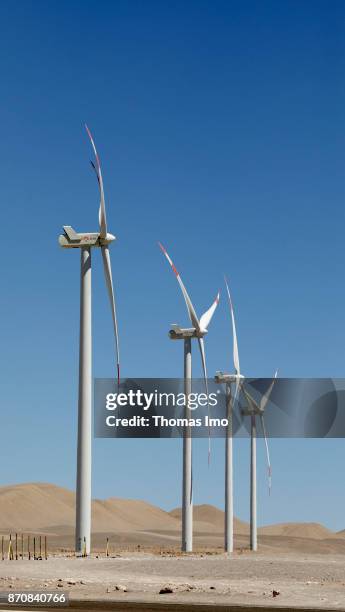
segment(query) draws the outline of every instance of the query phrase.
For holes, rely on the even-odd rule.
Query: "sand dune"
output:
[[[75,520],[75,494],[67,489],[46,483],[26,483],[12,486],[0,487],[0,530],[5,531],[45,531],[49,530],[55,533],[67,533],[74,528]],[[169,513],[143,501],[119,499],[110,499],[106,500],[92,500],[92,528],[94,532],[109,533],[125,532],[148,529],[165,530],[179,530],[180,526],[179,521],[173,518]]]
[[[72,525],[74,521],[75,509],[75,497],[73,493],[66,489],[49,484],[33,483],[27,483],[11,486],[0,487],[0,529],[34,530],[41,529],[54,525],[64,524],[68,525]]]
[[[55,542],[65,542],[73,546],[75,519],[75,494],[70,490],[47,483],[28,483],[16,485],[0,487],[0,533],[5,535],[9,532],[36,532],[49,533]],[[181,529],[181,508],[176,508],[169,513],[145,501],[114,498],[103,500],[92,500],[92,521],[93,541],[102,544],[109,535],[113,544],[174,545],[179,548]],[[336,534],[319,523],[294,523],[270,525],[259,528],[260,545],[269,549],[317,547],[320,551],[333,550],[336,545],[342,552],[345,545],[345,530]],[[213,505],[195,505],[194,510],[194,522],[193,527],[196,546],[221,548],[223,544],[224,522],[224,512]],[[249,524],[235,518],[235,543],[237,547],[248,547]]]
[[[104,501],[95,500],[93,503],[94,514],[96,509],[103,508],[112,515],[113,531],[152,530],[176,530],[180,529],[179,522],[175,519],[167,512],[155,506],[140,500],[131,500],[116,498],[111,498]],[[99,531],[104,531],[104,529],[100,529],[99,521],[95,520],[94,530]]]
[[[293,537],[302,538],[323,539],[336,538],[337,534],[333,532],[321,524],[311,522],[309,523],[283,523],[266,526],[259,528],[258,532],[262,535]]]
[[[341,531],[336,532],[336,536],[341,538],[345,538],[345,529],[343,530],[339,530]]]
[[[0,487],[0,530],[5,531],[47,531],[58,534],[68,534],[73,532],[75,521],[75,494],[67,489],[46,483],[27,483],[12,486]],[[171,532],[180,532],[181,526],[181,509],[176,509],[170,513],[144,501],[113,498],[103,500],[92,500],[92,532],[97,533],[115,533],[119,534],[140,531],[153,531],[167,534]],[[194,532],[206,534],[221,533],[224,527],[224,512],[211,505],[194,506]],[[248,526],[235,518],[235,532],[241,534],[248,534]]]
[[[201,524],[205,527],[208,525],[210,529],[224,530],[224,524],[225,516],[223,511],[212,505],[205,504],[201,505],[195,505],[193,509],[193,519],[197,524]],[[249,533],[249,524],[235,517],[234,522],[234,533],[241,535],[245,535]],[[176,508],[170,511],[170,515],[177,519],[181,520],[181,508]]]

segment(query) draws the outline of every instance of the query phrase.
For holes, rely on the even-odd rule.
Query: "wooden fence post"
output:
[[[8,554],[8,558],[9,560],[13,560],[14,559],[13,552],[12,540],[12,536],[10,533],[9,541]]]

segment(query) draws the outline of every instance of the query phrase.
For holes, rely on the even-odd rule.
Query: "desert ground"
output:
[[[90,599],[122,601],[198,604],[228,605],[237,604],[299,607],[308,606],[318,608],[345,609],[345,578],[344,557],[340,555],[281,553],[236,553],[229,559],[224,554],[177,556],[173,553],[160,555],[149,553],[119,553],[112,558],[79,558],[60,556],[49,557],[47,561],[4,561],[1,567],[0,590],[17,592],[37,590],[51,592],[69,592],[71,600]]]
[[[222,552],[224,515],[220,509],[207,505],[195,506],[194,538],[195,552],[187,555],[179,553],[181,522],[180,508],[166,512],[143,501],[115,499],[93,501],[93,554],[89,559],[76,558],[73,553],[74,506],[75,501],[73,492],[48,484],[35,483],[0,488],[0,535],[4,537],[4,560],[0,560],[0,591],[68,591],[73,600],[99,600],[119,602],[146,602],[223,605],[229,606],[237,604],[269,606],[308,607],[345,610],[345,537],[343,532],[335,533],[317,523],[289,523],[259,528],[259,553],[249,552],[248,523],[235,519],[235,552],[229,557]],[[32,543],[35,536],[37,557],[39,537],[48,536],[48,559],[33,559]],[[18,535],[17,560],[8,560],[7,555],[9,533]],[[31,560],[27,559],[27,536],[31,541]],[[21,536],[23,532],[24,558],[21,558]],[[109,542],[109,556],[106,556],[106,538]]]

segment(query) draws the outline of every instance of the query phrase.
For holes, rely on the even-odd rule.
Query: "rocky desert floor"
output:
[[[76,558],[56,555],[44,560],[4,561],[0,563],[0,590],[18,592],[35,590],[61,592],[68,591],[71,599],[151,602],[207,603],[216,606],[220,604],[244,604],[251,605],[327,608],[345,610],[345,556],[332,554],[265,553],[235,552],[231,557],[224,554],[195,554],[186,555],[171,553],[158,554],[146,553],[120,553],[113,557]]]

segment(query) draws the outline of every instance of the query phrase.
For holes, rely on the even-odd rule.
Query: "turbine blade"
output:
[[[203,373],[204,377],[205,387],[207,397],[207,401],[208,417],[210,417],[209,402],[208,386],[207,373],[206,362],[205,351],[204,338],[198,338],[198,341],[201,358]],[[208,426],[208,465],[210,465],[211,453],[211,443],[210,426]]]
[[[236,403],[239,397],[240,388],[241,384],[239,379],[237,377],[235,387],[235,393],[233,399],[233,408],[237,407],[236,406]]]
[[[241,390],[247,402],[248,407],[252,412],[256,412],[258,409],[257,403],[254,400],[246,389],[244,385],[242,385]]]
[[[93,161],[90,160],[90,163],[95,173],[98,183],[98,185],[100,185],[100,181],[99,177],[98,172],[95,165]]]
[[[219,303],[220,296],[220,292],[219,291],[214,301],[209,309],[201,316],[200,321],[200,326],[202,330],[207,330],[209,324],[217,307]]]
[[[105,203],[103,182],[101,169],[99,157],[96,148],[93,138],[89,129],[85,123],[86,130],[92,145],[96,160],[96,166],[91,162],[95,170],[98,181],[100,193],[99,223],[100,227],[100,236],[105,239],[107,235],[107,225],[106,218]]]
[[[108,246],[102,246],[101,251],[102,251],[103,263],[105,278],[108,291],[112,315],[114,331],[116,349],[117,361],[117,382],[119,387],[120,381],[120,361],[119,342],[118,331],[117,318],[115,304],[115,300],[112,276],[110,257],[109,250]]]
[[[230,292],[226,276],[225,278],[224,276],[227,291],[230,310],[232,323],[233,341],[233,360],[235,369],[237,374],[240,374],[240,368],[239,357],[237,337],[235,321],[234,312]]]
[[[206,391],[206,392],[208,396],[208,389],[207,372],[206,363],[205,352],[204,339],[202,338],[198,338],[199,347],[200,351],[202,364],[204,379]]]
[[[167,259],[176,277],[179,284],[186,303],[188,313],[193,326],[198,330],[200,330],[200,323],[197,316],[194,308],[190,298],[180,276],[171,259],[163,245],[159,242],[159,246],[163,253]]]
[[[276,370],[274,377],[267,391],[266,392],[261,398],[259,407],[260,411],[262,411],[263,412],[268,402],[275,383],[275,381],[277,377],[278,371]]]
[[[271,494],[272,480],[272,474],[270,458],[268,443],[265,425],[264,420],[264,418],[262,414],[260,414],[260,419],[264,438],[266,451],[266,453],[268,474],[269,496]]]

